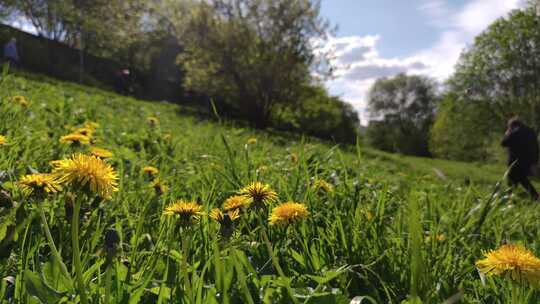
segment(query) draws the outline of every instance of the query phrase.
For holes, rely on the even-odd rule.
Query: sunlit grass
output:
[[[462,163],[401,157],[355,147],[340,147],[294,135],[251,130],[225,122],[219,124],[187,113],[188,109],[171,104],[143,102],[76,85],[26,79],[11,75],[0,80],[0,133],[7,139],[0,149],[0,243],[0,303],[37,303],[33,296],[40,298],[42,303],[54,303],[61,300],[78,302],[83,288],[90,303],[349,303],[353,298],[363,299],[361,303],[442,303],[447,300],[462,298],[464,303],[510,303],[516,296],[514,284],[502,278],[482,277],[474,265],[486,252],[506,242],[522,244],[536,255],[540,254],[540,235],[538,231],[539,205],[520,198],[509,200],[502,186],[494,187],[504,174],[504,167],[490,166],[489,170],[470,173],[466,182],[463,173],[476,168]],[[49,161],[67,159],[76,153],[90,154],[94,146],[111,153],[99,161],[114,169],[118,176],[117,191],[106,191],[109,200],[81,187],[63,186],[61,191],[33,198],[18,183],[22,176],[53,170]],[[89,144],[60,144],[61,137],[86,127],[95,121]],[[302,202],[278,215],[287,225],[268,223],[273,211],[284,202]],[[540,294],[525,286],[520,289],[520,299],[538,304]],[[189,221],[182,221],[185,209],[170,209],[177,202],[189,202]],[[79,249],[73,241],[73,221],[79,228]],[[249,191],[255,188],[270,194],[266,201]],[[23,96],[28,105],[13,103],[12,96]],[[442,171],[445,178],[433,171],[433,166]]]

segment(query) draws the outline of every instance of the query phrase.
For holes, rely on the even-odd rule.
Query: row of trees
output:
[[[182,51],[177,54],[177,68],[182,70],[184,76],[182,85],[185,90],[205,99],[214,101],[221,114],[245,120],[262,129],[271,126],[344,141],[354,141],[359,127],[358,117],[353,109],[337,98],[330,96],[315,76],[330,76],[331,69],[326,56],[320,52],[315,41],[324,41],[331,30],[329,23],[319,15],[320,3],[316,0],[159,0],[154,1],[134,0],[113,1],[102,0],[0,0],[0,7],[10,11],[11,17],[28,19],[42,36],[69,44],[96,55],[115,59],[142,70],[151,68],[151,52],[159,52],[160,41],[174,39]],[[313,119],[325,120],[314,124]]]
[[[499,142],[506,125],[506,121],[513,116],[518,116],[538,132],[540,127],[540,18],[534,1],[527,8],[514,11],[504,18],[498,19],[483,32],[477,36],[471,46],[464,50],[456,66],[454,73],[442,87],[426,77],[401,75],[388,79],[382,79],[376,82],[369,95],[369,110],[373,121],[368,128],[368,137],[374,146],[387,150],[418,155],[432,155],[439,157],[471,161],[478,160],[499,160],[502,156],[502,151],[499,147]]]

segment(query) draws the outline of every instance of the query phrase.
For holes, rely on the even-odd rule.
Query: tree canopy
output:
[[[435,112],[438,100],[436,83],[432,79],[422,76],[400,74],[391,78],[382,78],[377,80],[368,93],[368,111],[370,118],[369,126],[367,131],[370,142],[376,147],[387,151],[418,155],[429,155],[428,142],[428,135]]]
[[[509,15],[494,22],[483,32],[476,37],[474,43],[463,52],[456,66],[455,72],[447,83],[447,97],[437,116],[431,135],[431,144],[436,156],[466,160],[477,160],[498,159],[502,149],[498,145],[508,119],[516,115],[536,130],[540,129],[540,18],[534,6],[524,9],[512,11]]]
[[[185,52],[178,58],[186,73],[185,85],[188,89],[215,97],[217,102],[238,116],[249,120],[259,127],[268,127],[274,106],[281,103],[293,104],[300,101],[302,89],[313,81],[310,69],[315,60],[313,39],[324,39],[329,25],[319,16],[319,2],[304,0],[213,0],[200,2],[193,11],[189,19],[188,28],[183,37]]]

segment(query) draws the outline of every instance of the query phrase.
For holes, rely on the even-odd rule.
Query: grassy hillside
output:
[[[4,74],[0,84],[0,135],[5,136],[5,143],[0,146],[0,181],[3,191],[0,200],[0,303],[309,303],[349,303],[353,298],[359,303],[441,303],[449,299],[462,299],[464,303],[510,303],[522,296],[521,302],[537,303],[540,299],[539,292],[530,292],[526,284],[516,284],[499,277],[481,279],[475,265],[486,250],[494,249],[504,242],[521,244],[540,255],[539,205],[519,196],[511,202],[495,185],[505,171],[500,165],[476,166],[462,163],[398,156],[356,147],[341,147],[289,134],[259,131],[207,120],[177,105],[144,102],[81,86]],[[97,198],[91,187],[65,184],[60,192],[37,196],[24,193],[18,181],[26,174],[52,171],[51,161],[69,158],[74,153],[89,154],[93,146],[112,151],[114,156],[105,160],[118,175],[118,190],[108,199]],[[219,223],[210,216],[212,209],[222,207],[223,202],[254,181],[265,183],[278,193],[276,200],[256,209],[257,199],[238,214],[231,214]],[[285,201],[299,202],[307,207],[310,215],[287,224],[270,224],[268,219],[274,207]],[[180,199],[195,202],[202,212],[192,221],[162,214],[169,205]],[[92,128],[91,122],[97,123],[89,146],[60,143],[62,137],[84,126]],[[160,171],[154,174],[142,172],[148,165]],[[26,106],[13,96],[22,96],[31,103]],[[81,204],[80,217],[75,214]]]

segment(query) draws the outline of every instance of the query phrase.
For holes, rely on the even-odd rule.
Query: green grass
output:
[[[540,255],[540,235],[538,228],[540,205],[521,198],[509,201],[502,187],[495,187],[505,171],[502,165],[476,165],[447,161],[398,156],[359,147],[345,147],[284,133],[258,131],[225,122],[220,123],[190,114],[191,110],[173,104],[144,102],[77,85],[30,77],[3,75],[0,85],[0,132],[8,141],[0,149],[0,175],[2,188],[16,201],[15,207],[3,199],[0,212],[0,303],[72,303],[81,301],[81,290],[85,290],[88,303],[349,303],[354,297],[364,303],[441,303],[451,298],[462,298],[462,303],[511,303],[517,287],[502,278],[481,280],[474,264],[485,252],[505,242],[520,243]],[[114,156],[109,162],[119,174],[119,189],[110,200],[101,201],[69,187],[44,199],[30,199],[22,194],[16,182],[24,174],[51,171],[50,161],[64,158],[87,147],[71,147],[59,143],[59,138],[88,121],[99,122],[94,145],[113,151]],[[279,202],[292,200],[306,204],[310,212],[309,218],[287,226],[268,226],[268,209],[249,210],[236,222],[234,235],[228,240],[220,237],[220,226],[206,216],[189,228],[179,226],[175,219],[161,215],[166,206],[178,199],[199,201],[207,213],[251,181],[263,181],[279,193]],[[80,268],[75,265],[71,216],[74,202],[81,202],[80,229]],[[148,164],[159,168],[159,179],[169,187],[161,196],[148,186],[151,180],[140,171]],[[47,240],[39,210],[43,211],[62,262],[57,259]],[[120,243],[113,253],[105,247],[104,239],[110,228],[118,233]],[[334,186],[331,192],[318,191],[313,186],[314,180],[325,180]],[[23,95],[33,104],[27,108],[11,103],[10,96]],[[539,303],[540,294],[524,287],[526,302]],[[156,116],[160,123],[152,128],[146,121],[149,116]],[[75,279],[78,268],[81,272],[80,288]],[[246,144],[249,138],[257,138],[256,144]],[[67,274],[62,274],[62,263],[66,265]]]

